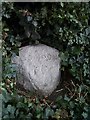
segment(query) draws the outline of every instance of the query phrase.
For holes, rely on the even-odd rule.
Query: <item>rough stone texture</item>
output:
[[[20,48],[19,52],[19,56],[14,57],[12,61],[17,65],[19,69],[17,69],[17,78],[18,76],[17,83],[18,83],[24,87],[24,89],[34,92],[34,91],[38,93],[40,95],[50,95],[56,88],[59,83],[60,79],[60,61],[59,54],[58,50],[57,50],[53,48],[42,44],[37,44],[39,45],[31,45]]]

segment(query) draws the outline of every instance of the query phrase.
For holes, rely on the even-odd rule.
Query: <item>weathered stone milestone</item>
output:
[[[40,95],[50,95],[56,88],[59,83],[60,79],[60,59],[58,55],[59,55],[59,51],[53,48],[46,45],[40,44],[36,45],[31,45],[23,47],[19,49],[19,56],[15,56],[11,61],[17,65],[17,80],[16,82],[21,85],[22,85],[24,89],[34,92],[38,93]]]

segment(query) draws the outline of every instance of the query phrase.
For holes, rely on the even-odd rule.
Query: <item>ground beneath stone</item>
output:
[[[49,96],[46,98],[52,102],[55,102],[58,97],[61,96],[65,96],[63,95],[67,94],[72,96],[72,90],[71,92],[72,86],[73,88],[72,81],[73,77],[72,76],[67,69],[66,70],[61,72],[61,77],[59,85],[57,87],[53,93]],[[36,96],[41,97],[36,94],[32,95],[34,94],[30,94],[30,92],[29,92],[25,90],[24,90],[22,86],[18,85],[17,87],[16,85],[18,94],[23,95],[27,97],[31,97],[29,98],[33,97],[32,98]],[[42,96],[41,98],[43,98]]]

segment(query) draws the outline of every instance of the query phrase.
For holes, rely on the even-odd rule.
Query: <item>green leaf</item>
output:
[[[2,101],[6,102],[4,103],[8,102],[11,98],[10,94],[7,92],[5,88],[2,88]]]
[[[61,7],[64,7],[64,3],[62,1],[61,3]]]
[[[7,106],[7,110],[10,114],[10,115],[12,118],[16,116],[14,116],[15,110],[16,108],[14,106],[9,105]]]
[[[75,106],[75,105],[74,101],[70,101],[69,104],[70,104],[70,108],[74,108]]]
[[[64,100],[69,101],[70,101],[70,98],[65,95],[64,98]]]
[[[9,28],[4,28],[4,31],[7,32],[9,31]]]
[[[82,115],[84,118],[85,120],[88,116],[88,114],[86,112],[83,112]]]
[[[50,117],[48,116],[53,116],[54,112],[53,110],[48,107],[45,109],[44,118],[48,119]]]

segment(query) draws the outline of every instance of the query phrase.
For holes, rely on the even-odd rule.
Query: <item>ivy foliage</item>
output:
[[[3,38],[2,42],[3,56],[3,71],[2,76],[3,80],[1,84],[2,94],[2,103],[3,101],[2,110],[3,108],[2,118],[3,120],[7,118],[7,119],[16,118],[25,119],[25,120],[29,118],[31,120],[35,119],[38,120],[64,120],[62,119],[71,120],[90,120],[90,22],[90,3],[64,3],[60,2],[56,3],[33,3],[35,2],[29,3],[16,3],[2,2],[2,30]],[[37,44],[40,43],[45,44],[60,50],[61,66],[61,73],[62,73],[61,77],[62,81],[66,82],[64,88],[66,91],[63,96],[59,96],[55,102],[51,103],[48,99],[44,98],[40,99],[36,97],[34,98],[28,98],[22,95],[17,94],[15,84],[16,74],[15,69],[15,65],[11,63],[11,57],[18,53],[18,49],[23,46],[31,44]]]

